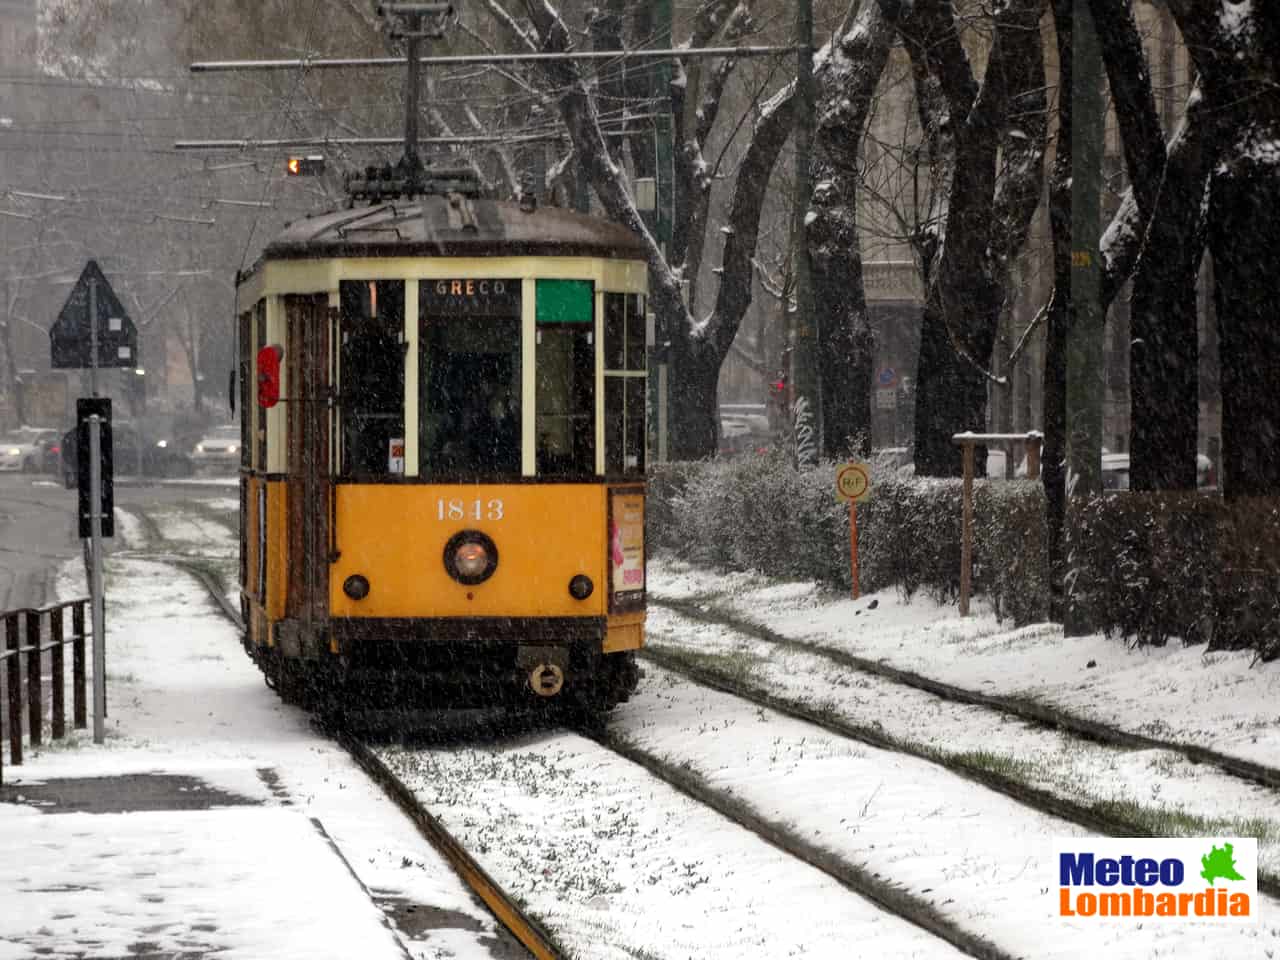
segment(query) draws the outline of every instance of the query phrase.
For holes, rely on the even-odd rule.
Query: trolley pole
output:
[[[91,596],[93,611],[93,702],[94,718],[93,737],[95,743],[102,743],[105,738],[106,687],[105,682],[105,606],[103,590],[101,526],[102,528],[101,418],[96,414],[89,416],[90,494],[91,570]]]
[[[418,109],[420,78],[420,65],[419,58],[421,27],[421,16],[417,14],[407,16],[406,49],[408,66],[405,96],[405,163],[416,175],[423,169],[418,154]]]

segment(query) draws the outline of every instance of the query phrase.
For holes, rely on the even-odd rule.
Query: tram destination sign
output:
[[[95,260],[89,260],[50,330],[51,364],[54,369],[82,369],[94,366],[92,345],[93,341],[93,327],[97,328],[97,367],[137,367],[137,329]]]
[[[521,278],[501,279],[468,277],[447,279],[425,280],[420,284],[420,299],[428,315],[435,314],[477,316],[519,316],[521,312]]]

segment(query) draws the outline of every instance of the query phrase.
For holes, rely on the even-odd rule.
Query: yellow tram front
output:
[[[501,698],[566,699],[599,708],[624,700],[636,683],[635,653],[644,640],[645,578],[644,534],[646,267],[639,239],[616,225],[566,211],[451,195],[339,212],[290,225],[239,284],[240,404],[243,423],[241,581],[247,648],[289,698],[336,688],[386,704],[490,702]]]

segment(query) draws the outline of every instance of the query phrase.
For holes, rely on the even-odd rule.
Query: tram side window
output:
[[[405,282],[401,280],[342,281],[340,285],[341,319],[339,366],[342,443],[342,472],[347,475],[385,475],[403,470],[404,407],[404,322]],[[391,456],[396,446],[399,458]]]
[[[256,409],[256,399],[251,392],[252,367],[251,363],[252,333],[251,313],[247,311],[238,317],[238,338],[239,350],[238,365],[237,400],[240,417],[240,442],[241,466],[246,469],[251,467],[251,438],[253,410]]]
[[[646,323],[644,311],[644,298],[636,294],[606,293],[604,297],[604,367],[606,371],[644,371],[646,367]]]
[[[521,470],[521,281],[517,279],[468,279],[425,281],[420,285],[420,474],[431,479],[492,478],[518,476]]]
[[[267,466],[267,408],[257,405],[255,394],[252,415],[255,425],[252,463],[256,469],[266,472]],[[254,354],[255,358],[267,343],[266,300],[259,300],[255,309],[255,326]],[[250,416],[246,409],[246,419]]]
[[[536,285],[536,466],[538,475],[569,476],[595,473],[594,288],[590,281],[564,280],[537,280]]]
[[[643,298],[638,295],[605,293],[605,384],[605,451],[606,473],[611,475],[643,473],[645,466],[645,419],[646,401],[645,336],[646,330]]]

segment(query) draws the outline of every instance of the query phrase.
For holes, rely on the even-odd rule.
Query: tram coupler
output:
[[[569,661],[569,652],[567,647],[539,645],[519,645],[517,653],[517,668],[527,675],[529,688],[537,695],[544,698],[550,698],[559,694],[563,689]]]

